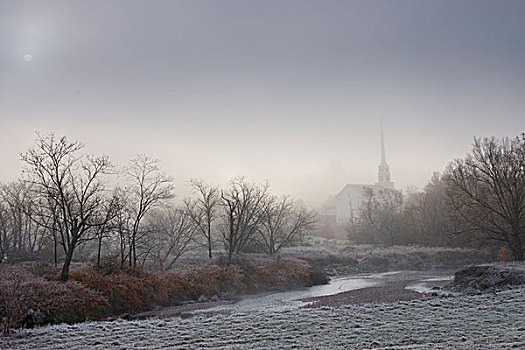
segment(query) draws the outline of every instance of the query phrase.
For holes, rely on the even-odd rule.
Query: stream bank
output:
[[[375,274],[364,274],[334,277],[328,284],[282,292],[276,292],[260,293],[251,295],[237,296],[228,300],[223,300],[215,302],[192,303],[154,310],[144,313],[134,315],[132,319],[141,319],[151,317],[177,317],[186,318],[198,315],[205,315],[241,313],[255,313],[264,311],[283,312],[306,307],[311,308],[326,306],[340,306],[349,304],[388,303],[404,300],[414,300],[429,297],[410,288],[415,284],[422,286],[426,286],[430,289],[429,281],[442,281],[449,282],[455,270],[432,270],[430,271],[398,271]]]

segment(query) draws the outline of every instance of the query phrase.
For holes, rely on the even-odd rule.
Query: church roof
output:
[[[347,191],[347,190],[350,191],[362,193],[364,187],[378,188],[381,187],[380,185],[376,184],[348,184],[344,186],[344,188],[335,196],[338,197]]]

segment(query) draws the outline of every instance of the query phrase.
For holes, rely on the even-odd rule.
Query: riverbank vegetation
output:
[[[3,332],[7,334],[13,328],[59,323],[75,323],[90,320],[101,320],[110,317],[120,317],[162,306],[180,305],[187,302],[222,299],[244,293],[251,293],[261,291],[284,290],[328,282],[327,278],[321,273],[312,270],[306,262],[298,259],[284,259],[279,261],[264,259],[244,259],[237,260],[235,266],[211,266],[204,268],[185,270],[160,274],[145,271],[139,268],[97,271],[95,267],[77,264],[70,271],[68,282],[59,282],[60,271],[52,266],[35,263],[25,263],[9,266],[3,266],[0,270],[0,312]]]

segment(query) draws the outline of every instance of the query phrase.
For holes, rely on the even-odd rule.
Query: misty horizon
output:
[[[18,155],[34,144],[35,132],[50,132],[84,142],[89,153],[106,154],[119,166],[141,152],[161,161],[161,169],[175,179],[176,192],[184,194],[184,183],[194,177],[221,184],[238,175],[257,181],[269,180],[275,192],[290,194],[316,208],[347,183],[376,183],[380,154],[379,121],[383,120],[388,163],[397,189],[423,188],[435,171],[442,172],[449,162],[468,153],[474,137],[514,137],[523,132],[525,40],[522,35],[524,6],[522,2],[508,2],[504,7],[489,1],[412,2],[331,2],[323,3],[298,1],[253,3],[230,1],[222,3],[208,2],[101,2],[95,7],[79,1],[37,3],[0,1],[0,107],[2,182],[17,180],[22,165]]]

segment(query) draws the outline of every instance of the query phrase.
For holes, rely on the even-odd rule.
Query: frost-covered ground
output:
[[[432,259],[434,258],[443,264],[450,264],[455,267],[462,266],[469,263],[479,263],[491,261],[496,257],[486,257],[479,251],[472,249],[442,247],[406,246],[349,245],[347,241],[339,240],[328,240],[317,237],[314,245],[304,246],[286,247],[281,250],[278,255],[283,258],[299,258],[314,262],[335,263],[339,261],[348,262],[348,259],[357,260],[374,258],[379,259],[390,259],[394,256],[399,258],[414,259],[415,257]],[[199,267],[216,264],[218,259],[224,258],[224,251],[213,251],[214,259],[208,259],[208,253],[206,249],[202,248],[188,252],[177,261],[177,267],[184,268]],[[258,258],[269,258],[266,254],[259,254],[251,253],[246,255],[247,257]]]
[[[525,349],[525,288],[517,288],[497,293],[454,297],[442,297],[426,300],[380,304],[353,305],[282,311],[260,310],[256,312],[206,315],[199,315],[186,319],[176,318],[133,321],[96,322],[73,325],[57,325],[26,331],[18,337],[0,340],[0,348],[29,349],[267,349],[348,349],[358,348],[449,349]]]

